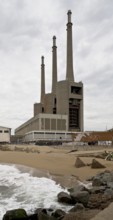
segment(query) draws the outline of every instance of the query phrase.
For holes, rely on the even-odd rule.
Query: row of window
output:
[[[0,129],[0,133],[9,133],[9,131],[7,130],[3,130],[5,131],[1,130]]]

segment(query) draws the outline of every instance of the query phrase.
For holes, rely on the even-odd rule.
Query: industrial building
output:
[[[83,82],[76,82],[74,78],[73,61],[73,44],[72,29],[72,25],[71,18],[72,12],[69,10],[67,14],[67,52],[66,57],[67,55],[66,66],[66,75],[65,79],[61,81],[57,81],[57,51],[56,38],[57,37],[53,36],[52,57],[52,88],[51,93],[45,93],[45,69],[44,56],[41,57],[41,91],[40,102],[34,104],[34,114],[32,118],[17,128],[16,127],[15,134],[17,135],[21,135],[25,137],[30,135],[30,133],[37,132],[48,132],[55,133],[61,133],[60,138],[62,138],[62,133],[67,132],[83,132]]]
[[[11,132],[11,128],[0,126],[0,143],[10,143]]]

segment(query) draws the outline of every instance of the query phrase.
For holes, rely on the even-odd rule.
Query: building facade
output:
[[[76,82],[74,78],[73,63],[73,45],[72,32],[71,11],[69,10],[67,14],[67,50],[66,73],[66,77],[65,79],[61,81],[57,81],[57,52],[56,39],[55,35],[53,38],[52,55],[52,86],[51,93],[46,93],[45,90],[45,69],[44,58],[42,55],[41,60],[41,91],[40,102],[34,104],[34,113],[33,118],[28,121],[15,130],[16,135],[25,135],[25,133],[35,130],[45,130],[43,129],[50,131],[68,131],[72,132],[83,131],[83,83],[81,82]]]
[[[0,143],[10,143],[11,132],[11,128],[0,126]]]

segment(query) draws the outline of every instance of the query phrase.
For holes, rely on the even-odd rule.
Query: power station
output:
[[[57,81],[57,51],[56,38],[57,37],[53,36],[52,57],[52,89],[51,93],[45,93],[45,69],[44,56],[41,57],[41,91],[40,102],[34,104],[34,114],[32,118],[20,126],[15,130],[15,135],[21,135],[25,137],[29,136],[29,140],[33,139],[33,137],[42,138],[46,137],[49,138],[53,135],[57,138],[61,138],[68,137],[65,135],[75,132],[83,132],[83,82],[76,82],[74,78],[73,63],[73,48],[72,29],[72,25],[71,18],[72,12],[69,10],[67,14],[67,50],[66,71],[66,75],[65,79],[61,81]]]

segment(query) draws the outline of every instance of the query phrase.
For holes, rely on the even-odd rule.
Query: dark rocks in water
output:
[[[69,212],[76,212],[76,211],[85,209],[84,205],[80,203],[76,203],[74,207],[69,210]]]
[[[81,203],[86,207],[88,203],[89,197],[89,193],[86,191],[81,191],[73,193],[70,194],[74,203],[76,204],[77,203]]]
[[[39,210],[38,216],[38,220],[55,220],[57,219],[52,216],[48,215],[49,214],[42,211],[44,210],[40,211]]]
[[[71,193],[72,193],[80,191],[88,191],[88,189],[83,185],[80,185],[76,186],[67,190]]]
[[[39,208],[32,214],[28,216],[25,210],[23,209],[18,209],[7,211],[2,220],[72,220],[76,219],[89,220],[93,217],[101,210],[105,208],[112,202],[113,202],[113,171],[109,171],[107,170],[103,172],[102,172],[91,178],[92,182],[92,188],[88,189],[83,185],[76,186],[73,188],[69,189],[69,194],[65,192],[61,192],[57,195],[58,199],[58,201],[64,203],[74,205],[74,207],[70,209],[71,210],[67,213],[60,209],[55,210],[51,209],[45,209]]]
[[[60,192],[57,196],[58,198],[58,202],[70,204],[73,204],[73,201],[71,197],[68,193],[64,192]]]
[[[47,212],[46,209],[38,208],[33,212],[36,214],[37,214],[41,211],[43,210],[43,212]]]
[[[38,220],[38,215],[37,214],[33,214],[29,216],[28,219],[29,220]]]
[[[39,209],[35,210],[35,212],[37,215],[37,219],[40,220],[54,220],[54,216],[53,218],[51,215],[53,211],[52,209],[47,209],[43,208],[45,209],[37,208]]]
[[[75,166],[76,168],[80,168],[86,166],[86,165],[78,156],[76,159]]]
[[[91,168],[95,169],[96,167],[96,169],[99,168],[107,168],[98,161],[94,159],[92,161]]]
[[[66,214],[63,210],[59,209],[56,210],[56,211],[52,213],[52,216],[59,219],[59,218],[62,219],[65,215]]]
[[[28,220],[28,217],[26,211],[23,209],[14,209],[16,210],[12,210],[5,212],[7,213],[3,216],[3,220]]]

